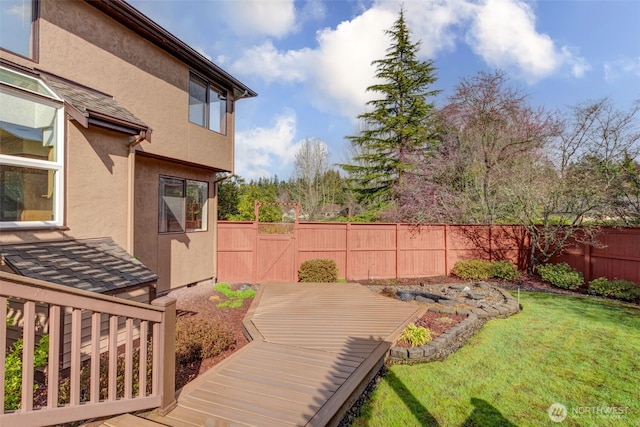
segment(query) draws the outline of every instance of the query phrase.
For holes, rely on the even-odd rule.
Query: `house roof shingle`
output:
[[[84,290],[100,293],[106,293],[157,281],[158,277],[139,261],[128,253],[110,238],[95,239],[72,240],[14,244],[1,246],[0,251],[6,263],[19,274],[28,277]]]
[[[50,75],[41,74],[41,76],[46,83],[57,95],[87,118],[96,118],[126,125],[136,130],[148,130],[149,126],[142,121],[125,108],[120,105],[114,98],[102,93]]]

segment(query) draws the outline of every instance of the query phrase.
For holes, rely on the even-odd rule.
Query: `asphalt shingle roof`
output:
[[[158,277],[139,261],[128,253],[110,238],[72,240],[16,244],[0,246],[0,252],[4,258],[6,263],[20,275],[88,291],[103,293],[144,284],[156,281]]]
[[[85,117],[91,117],[92,112],[120,121],[124,121],[129,123],[140,129],[150,129],[145,123],[119,104],[114,98],[100,92],[60,79],[47,75],[42,75],[43,78],[48,86],[59,96],[66,102],[82,113]]]

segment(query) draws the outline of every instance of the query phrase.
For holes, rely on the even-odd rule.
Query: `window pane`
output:
[[[163,233],[172,232],[184,232],[184,215],[185,207],[184,180],[174,178],[160,177],[159,188],[159,232]]]
[[[0,47],[26,57],[30,57],[32,50],[32,32],[33,10],[33,0],[2,0],[0,10]]]
[[[226,97],[222,94],[211,88],[210,87],[209,92],[210,105],[209,103],[209,128],[214,131],[225,134],[226,130]]]
[[[207,229],[207,210],[208,188],[208,183],[195,181],[187,181],[186,219],[186,227],[187,231],[203,231]]]
[[[51,106],[42,104],[29,99],[20,97],[0,91],[0,103],[3,107],[0,111],[0,154],[50,161],[56,161],[56,119],[57,109]]]
[[[0,165],[0,221],[54,221],[54,177],[56,172],[49,170]]]
[[[201,126],[206,126],[207,89],[207,84],[203,81],[195,76],[191,76],[189,87],[189,120],[193,123],[197,124]]]

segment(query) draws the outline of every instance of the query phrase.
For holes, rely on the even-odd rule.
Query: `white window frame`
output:
[[[12,70],[7,71],[21,76],[26,79],[37,80],[52,94],[52,98],[13,86],[0,81],[0,92],[15,96],[52,107],[56,109],[56,132],[55,161],[48,161],[0,154],[0,165],[46,170],[54,172],[53,191],[53,219],[49,221],[0,221],[0,225],[5,229],[38,228],[62,227],[64,220],[64,191],[65,187],[64,176],[65,172],[64,168],[65,138],[64,132],[65,118],[63,101],[49,88],[40,80]]]

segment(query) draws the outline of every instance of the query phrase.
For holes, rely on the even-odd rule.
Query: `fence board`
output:
[[[290,261],[276,263],[271,258],[282,251],[282,243],[275,235],[268,238],[257,234],[257,223],[219,221],[218,248],[218,280],[234,282],[290,281],[302,262],[310,259],[325,258],[336,261],[340,278],[359,280],[374,278],[404,278],[448,275],[457,261],[472,258],[481,258],[491,260],[509,259],[521,269],[527,268],[530,240],[524,228],[512,225],[452,225],[434,224],[424,225],[363,223],[298,223],[293,235],[287,235],[296,242],[289,248],[295,253],[286,255]],[[584,273],[587,280],[598,277],[619,278],[640,282],[640,229],[632,228],[615,229],[606,228],[600,238],[605,247],[595,248],[572,247],[554,260],[567,262]],[[260,269],[269,268],[268,274],[258,277]]]

